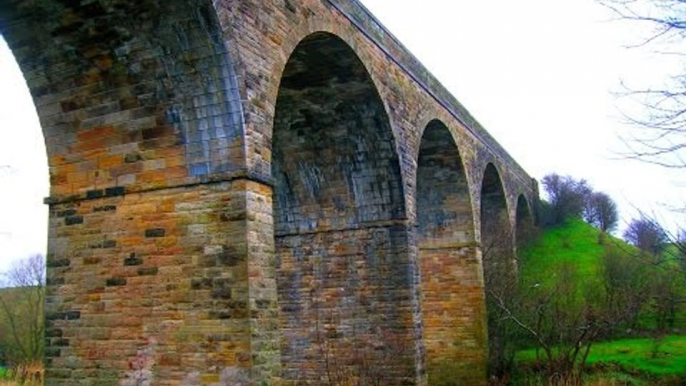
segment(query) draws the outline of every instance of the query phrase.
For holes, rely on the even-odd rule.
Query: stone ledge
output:
[[[233,172],[227,173],[189,177],[177,180],[173,180],[157,185],[133,185],[130,187],[123,186],[119,187],[113,187],[97,190],[90,190],[79,194],[71,195],[54,195],[44,198],[44,204],[51,206],[61,204],[83,201],[87,201],[122,196],[127,194],[142,193],[203,185],[208,185],[241,180],[251,181],[271,188],[275,185],[272,177],[244,170],[239,170]]]

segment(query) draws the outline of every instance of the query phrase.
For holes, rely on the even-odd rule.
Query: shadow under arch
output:
[[[535,228],[534,216],[528,201],[524,195],[520,194],[518,197],[517,202],[515,224],[515,246],[517,251],[533,237]]]
[[[433,386],[461,384],[478,385],[485,379],[485,316],[480,263],[477,256],[474,227],[474,220],[468,178],[457,146],[448,128],[440,120],[433,120],[427,126],[422,137],[418,158],[416,203],[417,213],[417,240],[421,278],[421,301],[424,343],[426,350],[426,362],[429,384]]]
[[[273,209],[277,284],[280,313],[281,355],[285,380],[319,384],[331,368],[350,374],[365,371],[367,377],[378,378],[388,385],[398,385],[416,377],[413,335],[409,249],[401,171],[391,127],[381,99],[362,62],[345,42],[333,34],[320,32],[309,35],[296,46],[284,69],[276,103],[272,143]],[[360,355],[365,356],[366,368],[360,366]]]
[[[506,198],[500,174],[494,164],[490,163],[485,168],[482,182],[481,193],[481,248],[488,320],[489,362],[489,374],[499,376],[508,370],[503,368],[503,364],[509,363],[505,359],[510,342],[507,337],[507,325],[503,324],[504,318],[500,306],[500,302],[508,299],[509,291],[516,289],[516,272],[513,237]]]
[[[481,219],[481,242],[482,252],[485,260],[491,249],[498,249],[498,252],[507,247],[511,247],[511,242],[505,241],[510,239],[511,233],[511,228],[509,220],[509,213],[507,205],[507,201],[500,174],[493,163],[488,163],[483,174],[480,197]]]

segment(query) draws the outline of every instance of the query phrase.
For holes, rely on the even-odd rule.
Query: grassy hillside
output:
[[[600,231],[579,219],[575,219],[562,226],[551,229],[542,230],[541,234],[519,251],[521,273],[525,282],[530,283],[541,282],[541,284],[550,284],[564,265],[571,265],[574,269],[578,280],[585,282],[597,280],[600,275],[602,257],[606,250],[608,242],[599,243]],[[623,243],[616,239],[609,242]]]
[[[563,270],[567,270],[567,277],[572,277],[577,286],[580,296],[593,296],[603,283],[602,272],[604,255],[611,250],[618,251],[655,272],[665,273],[679,269],[679,263],[675,260],[678,255],[673,246],[668,246],[662,255],[663,264],[653,265],[654,257],[640,257],[640,252],[633,246],[617,238],[603,234],[597,229],[579,219],[572,219],[562,226],[550,229],[542,229],[541,233],[519,251],[521,279],[527,285],[538,285],[549,286],[557,282]],[[686,309],[682,307],[677,312],[676,318],[681,330],[686,329]],[[686,297],[686,275],[678,276],[673,285],[685,289],[681,296]],[[642,315],[642,327],[652,328],[654,324],[647,313]],[[653,280],[660,280],[664,277],[655,276]]]
[[[603,271],[604,257],[607,252],[614,249],[629,252],[633,259],[639,252],[633,247],[616,238],[604,235],[598,230],[578,219],[556,228],[541,230],[541,233],[519,251],[521,279],[527,285],[553,286],[559,280],[563,269],[569,273],[564,277],[572,277],[578,289],[578,294],[588,299],[593,296],[598,296],[603,285]],[[686,335],[682,334],[686,326],[686,313],[682,310],[677,313],[676,328],[669,333],[675,334],[659,340],[647,339],[645,335],[630,339],[620,339],[608,342],[597,343],[593,346],[587,364],[615,367],[624,374],[643,374],[648,377],[686,376]],[[518,362],[531,362],[535,356],[535,350],[524,350],[517,353]],[[643,319],[651,319],[653,305],[646,306]],[[651,329],[651,322],[640,323],[647,329]]]
[[[522,281],[525,285],[539,285],[549,287],[559,282],[562,275],[567,279],[571,278],[576,286],[579,296],[594,296],[595,289],[602,285],[603,256],[611,249],[619,249],[637,253],[635,248],[621,240],[602,233],[580,219],[574,219],[561,226],[550,229],[542,229],[540,234],[520,249],[519,254],[520,264],[519,264]]]
[[[581,280],[598,278],[602,264],[602,256],[611,248],[616,248],[636,255],[640,254],[636,248],[620,239],[606,235],[602,235],[600,231],[580,219],[571,219],[564,225],[550,229],[542,229],[540,234],[531,242],[523,246],[519,252],[523,275],[527,282],[531,280],[551,280],[562,265],[569,264],[573,266]],[[663,254],[664,266],[678,268],[678,262],[675,261],[678,251],[674,245],[668,245]]]

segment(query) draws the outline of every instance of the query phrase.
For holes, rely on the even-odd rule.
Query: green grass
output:
[[[0,379],[4,379],[5,378],[7,373],[7,369],[4,367],[0,366]]]
[[[668,336],[658,343],[651,339],[627,339],[601,343],[593,347],[588,359],[589,364],[600,363],[615,363],[625,368],[638,370],[638,371],[660,376],[667,375],[686,375],[686,336]]]
[[[546,230],[533,242],[523,248],[520,255],[524,265],[522,274],[526,277],[545,273],[548,280],[552,279],[557,268],[564,263],[573,264],[577,269],[578,274],[582,277],[598,277],[600,258],[606,249],[598,243],[599,231],[579,219],[569,220],[565,225]]]
[[[578,300],[591,299],[597,295],[597,289],[603,285],[602,276],[603,258],[606,252],[612,249],[625,252],[634,259],[642,260],[646,266],[652,266],[650,257],[639,257],[641,254],[638,249],[617,238],[607,235],[601,235],[600,231],[580,219],[572,219],[563,225],[549,229],[543,229],[540,235],[522,248],[519,253],[522,283],[526,286],[537,284],[550,287],[558,282],[564,267],[571,267],[571,274],[567,274],[576,285]],[[680,266],[677,260],[678,252],[675,246],[669,244],[663,253],[664,263],[656,270],[663,269],[669,270]],[[655,329],[655,319],[647,307],[639,316],[639,329]],[[686,329],[686,308],[682,307],[677,312],[675,325]],[[686,290],[686,274],[674,285],[681,286]]]
[[[601,236],[599,231],[578,218],[556,228],[542,230],[538,237],[520,250],[520,272],[523,283],[527,285],[538,284],[542,286],[553,286],[560,279],[562,270],[571,267],[571,276],[577,287],[578,295],[590,299],[598,293],[595,289],[602,284],[603,257],[607,251],[613,248],[638,254],[635,248],[618,239],[608,236]],[[615,371],[617,376],[658,378],[671,376],[686,377],[686,336],[672,335],[664,338],[657,349],[652,339],[623,339],[593,344],[587,363],[591,365],[607,365],[607,372]],[[516,357],[517,362],[524,364],[533,362],[535,358],[535,349],[519,351]],[[683,319],[684,312],[680,312],[679,319]],[[643,316],[651,320],[650,315]]]
[[[587,361],[588,365],[600,364],[617,365],[625,370],[643,373],[647,375],[659,377],[666,376],[686,376],[686,336],[673,335],[665,337],[657,347],[653,339],[625,339],[598,343],[593,345]],[[535,349],[520,351],[517,355],[517,360],[521,363],[531,362],[535,360]]]
[[[535,283],[546,286],[554,285],[559,278],[560,273],[565,266],[571,268],[573,280],[577,283],[580,291],[600,283],[602,264],[602,258],[608,248],[613,245],[619,245],[623,248],[632,248],[620,240],[605,235],[601,236],[600,231],[579,219],[573,219],[561,226],[544,230],[542,234],[523,248],[520,252],[522,281],[527,284],[531,285]],[[603,244],[599,243],[599,239],[604,239]]]

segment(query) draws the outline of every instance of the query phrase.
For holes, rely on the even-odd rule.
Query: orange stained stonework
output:
[[[352,380],[389,385],[486,385],[487,345],[482,256],[484,243],[500,235],[487,224],[514,229],[537,199],[537,184],[376,18],[355,0],[93,0],[8,0],[0,3],[0,31],[16,57],[32,95],[44,132],[51,178],[46,323],[46,385],[328,385],[332,369]],[[517,232],[504,232],[513,248]]]

